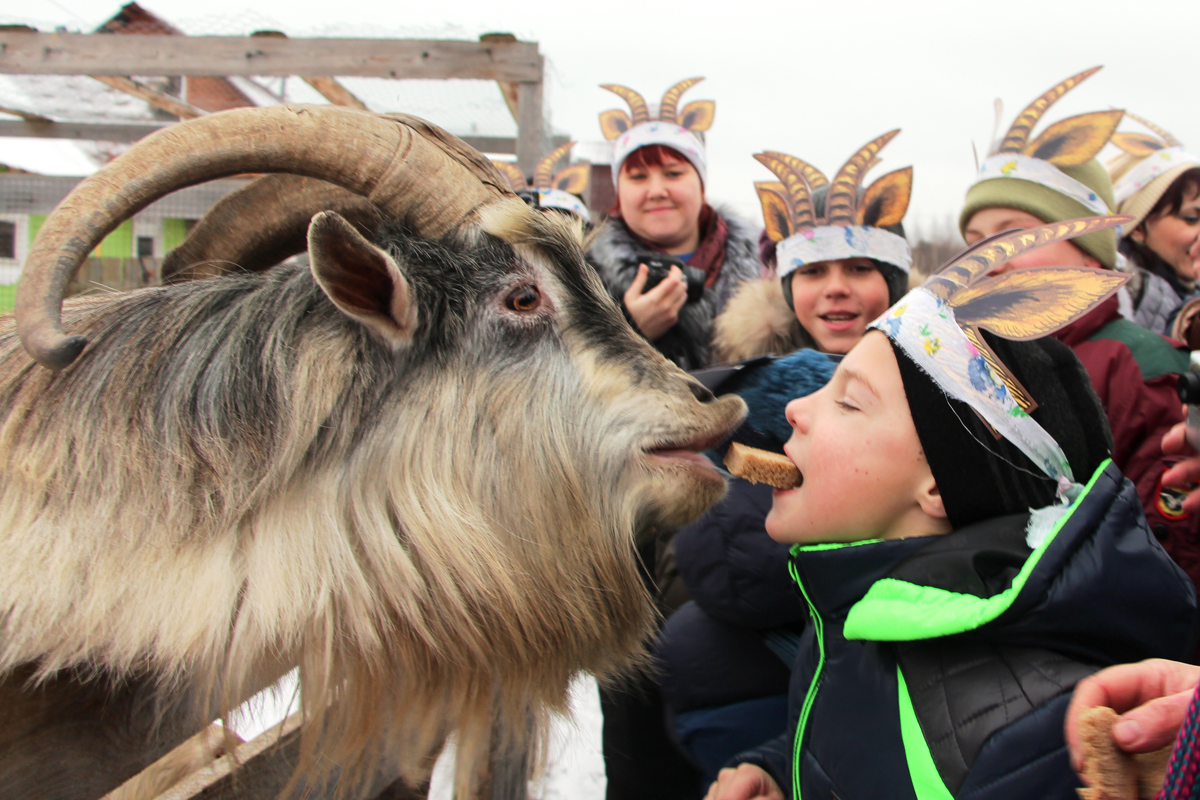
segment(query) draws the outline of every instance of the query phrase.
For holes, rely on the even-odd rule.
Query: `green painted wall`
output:
[[[101,243],[98,249],[98,255],[102,257],[129,258],[134,257],[133,240],[133,220],[127,220],[108,235]]]
[[[31,247],[42,225],[47,217],[47,215],[31,214],[28,217],[28,230],[29,236],[28,240]]]
[[[133,241],[133,225],[132,220],[127,220],[103,240],[93,255],[104,257],[130,258],[134,256]],[[28,216],[29,241],[31,247],[47,215],[32,214]]]
[[[186,236],[188,231],[187,219],[165,218],[162,221],[162,230],[163,254],[169,252],[182,243]]]

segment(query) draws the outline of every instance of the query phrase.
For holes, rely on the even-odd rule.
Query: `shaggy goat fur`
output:
[[[565,708],[568,682],[581,669],[608,676],[635,665],[654,615],[630,551],[635,528],[685,523],[717,499],[723,489],[682,466],[656,463],[651,448],[693,446],[738,424],[744,408],[734,398],[712,401],[628,329],[564,223],[509,207],[492,213],[484,229],[435,244],[390,229],[384,239],[417,307],[411,344],[389,344],[333,304],[307,268],[286,265],[264,272],[68,302],[64,324],[91,341],[78,361],[57,374],[35,365],[22,350],[9,317],[0,321],[0,675],[34,663],[42,676],[81,667],[114,676],[153,673],[164,688],[199,687],[224,712],[295,663],[301,669],[307,767],[341,766],[345,785],[363,781],[385,753],[412,783],[421,781],[447,734],[457,737],[460,790],[470,791],[493,740],[517,749],[539,742],[548,710]],[[542,304],[532,313],[514,313],[504,299],[521,286],[538,286]]]

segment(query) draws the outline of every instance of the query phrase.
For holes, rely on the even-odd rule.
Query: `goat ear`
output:
[[[1106,145],[1125,113],[1121,109],[1083,114],[1060,121],[1050,126],[1023,150],[1023,154],[1047,161],[1057,166],[1078,166],[1092,159]]]
[[[1156,138],[1145,134],[1123,132],[1114,134],[1111,138],[1112,143],[1126,153],[1135,156],[1148,156],[1164,147],[1163,143]]]
[[[590,175],[590,164],[580,163],[566,167],[555,175],[553,181],[553,188],[572,194],[580,194],[586,189]]]
[[[875,227],[883,227],[900,223],[907,210],[911,195],[913,170],[910,166],[887,174],[877,180],[868,188],[859,202],[856,214],[857,224]]]
[[[772,241],[779,242],[793,234],[793,228],[787,204],[784,195],[786,190],[783,184],[778,182],[756,182],[755,186],[762,206],[765,229],[768,236]]]
[[[409,286],[394,259],[361,235],[342,217],[331,210],[315,215],[308,229],[308,242],[312,273],[321,289],[343,313],[365,325],[371,332],[394,348],[410,343],[417,324],[417,314]]]
[[[710,129],[715,117],[715,101],[709,100],[701,100],[688,103],[678,115],[679,125],[693,132],[702,132]]]
[[[631,121],[627,113],[618,109],[613,109],[600,113],[600,124],[603,134],[607,140],[612,140],[617,138],[631,128]]]

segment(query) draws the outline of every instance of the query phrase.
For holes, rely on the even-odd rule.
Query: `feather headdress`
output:
[[[1062,171],[1063,167],[1081,166],[1093,159],[1108,142],[1119,124],[1124,112],[1120,110],[1092,112],[1071,117],[1050,125],[1039,136],[1030,140],[1034,129],[1050,107],[1069,91],[1102,68],[1098,66],[1069,77],[1038,97],[1020,113],[981,166],[976,182],[1005,178],[1013,178],[1040,184],[1076,200],[1099,216],[1111,213],[1106,201],[1091,188]]]
[[[527,182],[519,167],[512,162],[492,161],[505,178],[514,192],[523,192],[531,189],[537,193],[539,207],[556,208],[574,213],[586,220],[589,216],[586,205],[576,196],[585,191],[590,177],[590,167],[586,162],[571,164],[555,173],[555,168],[561,159],[568,155],[575,142],[568,142],[556,148],[536,164],[534,171],[532,188]]]
[[[715,114],[715,102],[710,100],[693,101],[679,109],[678,104],[683,92],[705,79],[696,77],[680,81],[665,92],[656,116],[641,94],[627,87],[614,84],[605,84],[601,87],[621,97],[629,105],[629,113],[619,109],[606,110],[600,114],[600,125],[605,138],[614,141],[613,176],[616,183],[622,164],[632,152],[642,147],[654,144],[665,145],[681,153],[696,169],[703,182],[706,178],[706,156],[701,135],[711,127]]]
[[[911,266],[911,251],[903,238],[881,228],[900,223],[908,208],[912,185],[912,167],[892,171],[874,181],[859,198],[859,191],[866,173],[879,163],[878,152],[900,132],[896,129],[877,137],[860,148],[840,168],[831,182],[821,171],[806,161],[777,151],[767,151],[754,155],[755,159],[772,171],[779,181],[755,183],[762,207],[767,235],[777,243],[778,274],[782,277],[807,263],[863,256],[887,262],[908,273]],[[812,192],[827,186],[824,217],[817,218]]]
[[[983,240],[962,252],[868,326],[882,331],[948,395],[969,405],[996,433],[1012,442],[1064,490],[1074,481],[1069,463],[1056,442],[1031,416],[1034,400],[987,344],[981,330],[1018,342],[1044,337],[1077,320],[1117,291],[1129,277],[1109,270],[1080,267],[1029,267],[991,276],[990,271],[1028,250],[1123,224],[1128,217],[1108,216],[1076,219],[1025,230],[1008,231]]]
[[[1156,135],[1131,132],[1117,132],[1111,138],[1111,142],[1123,152],[1106,165],[1114,184],[1114,196],[1120,210],[1135,217],[1134,221],[1125,227],[1126,235],[1143,219],[1177,175],[1191,168],[1200,166],[1200,157],[1190,152],[1170,133],[1142,117],[1126,112],[1125,116],[1136,121]],[[1143,190],[1162,176],[1169,176],[1160,181],[1158,186],[1150,191],[1152,195],[1134,199]]]

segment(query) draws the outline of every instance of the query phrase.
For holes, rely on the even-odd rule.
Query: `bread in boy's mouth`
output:
[[[1112,728],[1119,717],[1113,709],[1101,706],[1087,709],[1082,712],[1079,724],[1083,764],[1081,775],[1089,786],[1077,790],[1081,800],[1150,800],[1156,796],[1163,785],[1168,760],[1173,744],[1151,753],[1131,755],[1120,749],[1112,739]]]
[[[755,483],[765,483],[781,490],[792,489],[802,484],[802,477],[800,472],[787,456],[750,447],[734,442],[730,446],[724,458],[724,462],[731,474]]]

